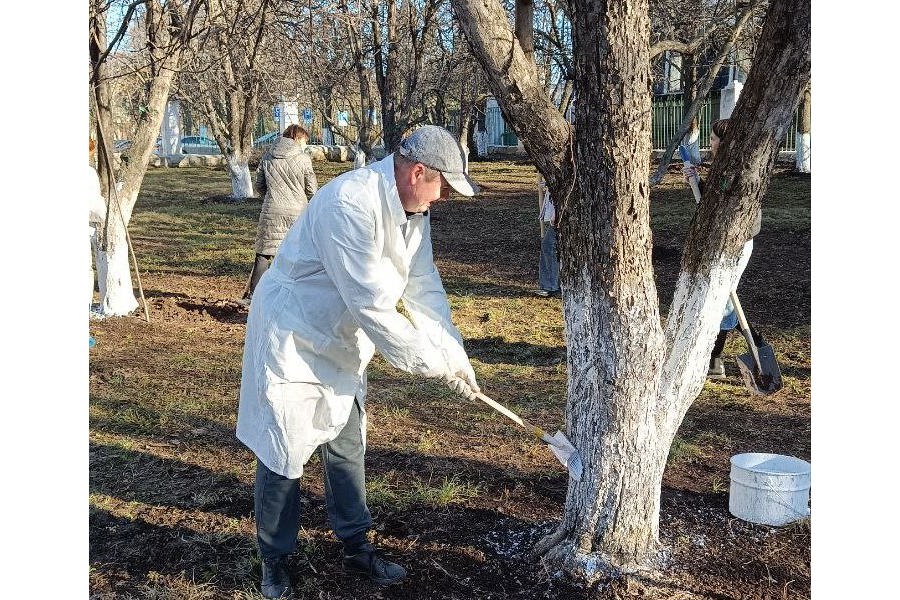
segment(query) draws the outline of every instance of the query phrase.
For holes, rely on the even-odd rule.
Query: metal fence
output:
[[[683,98],[681,93],[654,96],[652,103],[652,145],[654,150],[664,150],[678,131],[684,113]],[[699,113],[700,136],[699,141],[701,148],[708,149],[711,124],[719,119],[720,91],[715,91],[710,93],[700,108]],[[781,147],[782,151],[795,151],[796,131],[799,111],[795,111],[793,118]]]
[[[684,114],[683,97],[681,93],[654,96],[652,103],[652,149],[657,150],[665,149],[672,138],[677,132]],[[711,93],[703,103],[698,113],[700,130],[700,148],[709,148],[709,135],[711,124],[719,118],[719,107],[720,93],[716,91]]]
[[[652,103],[652,146],[654,150],[663,150],[678,131],[684,112],[682,93],[654,96]],[[502,146],[514,146],[519,143],[515,134],[505,121],[499,107],[488,107],[486,111],[486,126],[489,145]],[[698,113],[700,129],[700,148],[708,149],[711,124],[719,118],[720,91],[712,91],[702,105]],[[796,111],[780,150],[795,151],[796,131],[798,114]]]
[[[515,133],[509,125],[504,121],[500,108],[496,106],[486,107],[485,114],[485,123],[489,146],[518,146],[518,139]]]

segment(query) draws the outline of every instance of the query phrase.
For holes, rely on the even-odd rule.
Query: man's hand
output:
[[[438,378],[443,382],[458,395],[470,400],[477,399],[477,394],[479,391],[474,390],[465,380],[455,375],[454,375],[448,373]]]
[[[475,373],[470,363],[467,358],[461,366],[457,367],[457,371],[453,374],[457,377],[461,379],[476,393],[480,393],[480,388],[476,380]]]

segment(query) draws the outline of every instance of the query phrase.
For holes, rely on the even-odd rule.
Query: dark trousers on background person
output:
[[[559,275],[560,270],[556,247],[556,228],[548,223],[545,227],[544,235],[541,241],[541,252],[539,262],[539,289],[549,292],[557,292],[560,290]]]
[[[730,330],[720,330],[720,331],[715,341],[710,358],[713,360],[721,357],[726,342],[727,336]],[[751,335],[757,347],[762,346],[765,342],[760,333],[751,326],[750,325]],[[743,335],[743,329],[739,321],[734,330]]]
[[[330,524],[337,537],[343,541],[346,552],[352,554],[366,543],[366,533],[371,528],[372,520],[365,498],[364,446],[360,427],[361,409],[356,399],[347,423],[335,439],[319,447],[324,469],[326,507]],[[285,556],[295,551],[300,525],[301,500],[299,479],[289,479],[270,470],[257,459],[255,490],[255,512],[259,550],[263,559],[271,559]]]
[[[270,267],[274,255],[270,255],[256,254],[247,291],[244,295],[244,299],[249,299],[252,295],[254,290],[263,274]]]

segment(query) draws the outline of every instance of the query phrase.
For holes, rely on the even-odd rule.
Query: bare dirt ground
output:
[[[786,387],[772,398],[753,397],[743,386],[732,355],[745,351],[741,337],[733,333],[726,348],[728,380],[707,385],[686,417],[671,452],[662,490],[661,541],[669,556],[666,570],[586,587],[525,559],[535,541],[558,521],[566,490],[566,475],[547,450],[486,407],[453,399],[442,389],[397,371],[377,357],[370,368],[368,460],[368,498],[375,520],[374,541],[409,570],[404,583],[383,590],[341,570],[339,544],[326,523],[320,463],[314,457],[303,479],[304,511],[298,551],[291,561],[295,597],[322,599],[388,598],[761,599],[810,597],[810,521],[779,528],[751,525],[728,513],[729,456],[743,451],[774,452],[810,459],[810,178],[780,170],[764,203],[764,225],[738,291],[750,319],[776,348]],[[234,436],[246,310],[236,303],[249,273],[259,201],[237,204],[220,202],[229,184],[224,172],[201,169],[162,169],[149,172],[131,226],[152,321],[148,324],[136,316],[90,322],[97,343],[90,356],[90,585],[92,598],[193,599],[258,598],[252,496],[254,457]],[[539,245],[533,167],[520,162],[473,163],[473,173],[485,191],[478,199],[452,201],[433,208],[434,247],[453,311],[485,393],[551,430],[563,425],[566,371],[560,299],[534,298]],[[673,172],[653,193],[654,257],[662,306],[668,306],[693,205],[689,192]],[[321,183],[347,167],[315,164]]]

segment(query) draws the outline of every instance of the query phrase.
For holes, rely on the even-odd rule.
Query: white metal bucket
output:
[[[754,523],[776,526],[781,526],[809,516],[810,479],[811,467],[809,462],[794,457],[764,453],[745,453],[731,457],[729,508],[730,513],[736,517]]]

